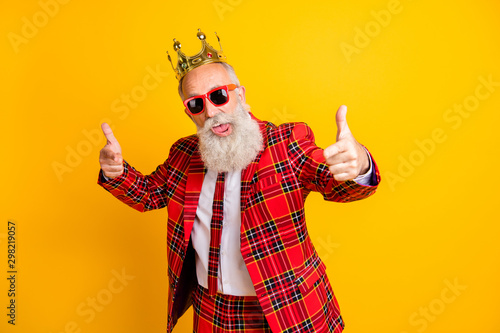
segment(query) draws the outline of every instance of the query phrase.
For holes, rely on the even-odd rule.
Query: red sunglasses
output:
[[[227,85],[221,86],[210,91],[205,94],[191,97],[187,99],[183,102],[186,108],[190,114],[195,115],[199,114],[204,111],[205,107],[205,99],[207,99],[215,106],[222,106],[228,103],[229,99],[228,91],[234,90],[238,87],[234,84]]]

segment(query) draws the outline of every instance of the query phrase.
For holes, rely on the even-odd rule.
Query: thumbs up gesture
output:
[[[347,108],[345,105],[341,105],[336,114],[337,132],[336,143],[328,147],[324,151],[324,156],[326,160],[326,164],[329,165],[329,170],[337,181],[345,181],[354,179],[361,174],[365,174],[369,169],[370,164],[368,159],[368,155],[362,145],[358,143],[352,134],[348,126],[346,118]]]
[[[112,179],[117,177],[121,175],[124,170],[122,154],[121,148],[110,127],[107,123],[103,123],[101,126],[102,129],[107,141],[106,145],[101,149],[100,154],[99,160],[101,168],[105,176]]]

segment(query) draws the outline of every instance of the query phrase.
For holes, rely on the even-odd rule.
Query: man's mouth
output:
[[[213,133],[217,135],[222,137],[230,135],[232,131],[232,128],[230,124],[228,123],[224,124],[222,124],[214,126],[211,129]]]

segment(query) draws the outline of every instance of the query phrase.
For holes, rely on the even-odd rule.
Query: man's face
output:
[[[191,71],[185,76],[182,84],[184,99],[204,94],[215,88],[226,85],[231,84],[231,79],[223,66],[216,63],[201,66]],[[190,116],[198,127],[203,127],[207,119],[211,118],[220,113],[233,114],[238,104],[237,95],[239,95],[242,103],[245,103],[245,92],[244,87],[240,87],[237,94],[235,90],[228,92],[229,98],[229,102],[222,106],[214,106],[209,100],[205,99],[204,104],[204,109],[200,114],[192,115],[186,110],[185,112]],[[220,137],[228,136],[232,133],[233,129],[231,124],[216,124],[217,126],[212,127],[212,132],[216,135]]]

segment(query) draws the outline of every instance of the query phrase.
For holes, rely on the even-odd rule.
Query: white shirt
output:
[[[256,295],[254,288],[240,250],[241,211],[240,207],[241,171],[226,173],[224,183],[223,224],[221,236],[220,256],[218,276],[218,291],[224,294],[243,296]],[[210,227],[212,215],[212,206],[217,176],[217,172],[208,169],[204,179],[197,210],[191,235],[192,243],[196,253],[196,272],[199,284],[208,290],[208,270],[210,239]]]
[[[226,173],[224,185],[223,224],[221,236],[220,256],[218,276],[218,292],[225,294],[239,296],[256,296],[255,290],[242,256],[240,247],[241,209],[240,205],[241,171]],[[196,258],[196,271],[198,283],[208,290],[208,262],[210,242],[210,227],[212,215],[212,207],[217,175],[217,171],[207,170],[203,183],[191,236]],[[370,167],[367,173],[359,176],[354,179],[359,185],[370,185],[373,170],[370,156]]]

